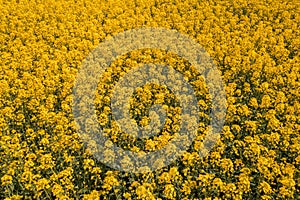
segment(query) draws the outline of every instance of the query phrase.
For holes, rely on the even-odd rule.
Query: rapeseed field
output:
[[[300,3],[296,0],[236,0],[147,0],[18,0],[10,1],[0,0],[0,199],[188,199],[218,200],[223,199],[300,199]],[[156,170],[143,173],[132,173],[126,156],[121,163],[130,170],[123,171],[115,169],[100,161],[93,153],[93,144],[86,144],[84,138],[77,132],[73,109],[73,90],[77,75],[84,61],[96,47],[108,38],[128,30],[148,27],[175,30],[190,37],[201,45],[212,59],[221,74],[226,94],[226,117],[219,138],[206,155],[201,157],[204,136],[209,133],[210,115],[212,105],[207,85],[204,78],[188,60],[170,51],[159,49],[137,49],[116,58],[105,71],[98,84],[94,101],[99,124],[110,141],[123,149],[134,152],[153,152],[160,149],[176,136],[181,122],[180,99],[167,87],[156,84],[146,84],[135,89],[130,101],[129,115],[142,127],[151,123],[149,109],[154,103],[159,104],[167,111],[165,124],[157,136],[146,138],[137,138],[121,130],[112,117],[111,98],[115,85],[126,73],[144,63],[155,63],[169,66],[177,70],[194,89],[199,108],[197,134],[190,147],[171,163]],[[115,153],[108,151],[104,153],[108,163]],[[163,43],[175,43],[167,40]]]

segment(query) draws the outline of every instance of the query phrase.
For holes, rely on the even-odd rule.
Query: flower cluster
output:
[[[204,199],[208,200],[227,199],[300,199],[300,17],[300,8],[297,0],[288,1],[204,0],[155,0],[151,1],[139,0],[132,1],[110,0],[69,0],[23,1],[16,0],[0,2],[0,187],[0,197],[7,199]],[[138,27],[160,27],[176,30],[191,37],[201,44],[213,59],[222,76],[226,88],[227,106],[226,120],[220,138],[206,157],[198,156],[203,149],[203,137],[209,133],[211,100],[204,78],[191,63],[174,53],[158,49],[138,49],[117,58],[107,69],[99,81],[95,102],[98,121],[105,135],[115,144],[124,149],[135,152],[152,152],[161,149],[175,137],[182,122],[179,100],[167,87],[155,84],[149,84],[136,88],[130,100],[130,116],[138,125],[146,127],[154,119],[161,117],[150,111],[153,104],[159,104],[166,113],[166,121],[159,134],[148,138],[137,138],[121,129],[112,117],[111,96],[115,85],[127,72],[143,63],[155,63],[169,66],[180,72],[193,87],[198,101],[200,122],[198,126],[196,138],[186,152],[168,166],[152,172],[136,174],[115,170],[98,161],[92,154],[97,144],[90,143],[89,149],[83,144],[84,139],[77,133],[72,110],[72,91],[77,73],[86,57],[101,41],[118,33]],[[124,157],[120,165],[131,168],[128,158]],[[109,163],[115,152],[105,152]],[[153,164],[162,165],[164,161],[159,160]]]

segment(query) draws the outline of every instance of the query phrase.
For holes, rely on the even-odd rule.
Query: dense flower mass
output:
[[[228,199],[300,199],[300,12],[300,3],[296,0],[255,0],[251,1],[193,0],[105,0],[41,0],[10,1],[0,1],[0,167],[0,197],[6,199],[203,199],[207,200]],[[171,52],[158,49],[140,49],[118,57],[105,72],[99,81],[95,103],[99,123],[111,141],[124,149],[136,152],[152,152],[165,146],[177,134],[181,121],[179,100],[169,89],[161,85],[149,84],[136,88],[130,102],[130,116],[141,126],[148,126],[151,117],[160,117],[148,111],[152,104],[160,104],[167,112],[166,123],[157,136],[139,139],[121,130],[111,116],[111,93],[118,80],[131,69],[142,63],[157,63],[170,66],[179,71],[193,87],[198,100],[200,121],[196,138],[188,150],[168,166],[152,172],[137,174],[115,170],[98,161],[92,152],[96,145],[91,142],[87,149],[76,130],[72,110],[72,90],[77,73],[88,54],[104,40],[118,33],[138,27],[160,27],[176,30],[191,37],[201,44],[213,59],[222,76],[226,89],[227,107],[226,120],[220,138],[208,155],[202,158],[199,154],[203,146],[203,136],[209,132],[211,102],[204,79],[187,60]],[[122,166],[131,168],[128,158],[123,157]],[[105,152],[108,162],[115,152]],[[160,165],[161,160],[154,163]]]

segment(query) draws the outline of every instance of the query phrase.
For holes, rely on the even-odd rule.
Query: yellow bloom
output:
[[[261,182],[259,186],[260,190],[261,190],[266,194],[271,194],[273,192],[271,187],[267,182],[263,181],[264,182]]]
[[[153,193],[152,192],[153,189],[151,185],[146,183],[145,183],[141,185],[136,188],[135,192],[136,194],[138,199],[153,200],[155,199],[155,197]]]
[[[110,171],[105,174],[108,175],[104,178],[102,188],[107,191],[109,191],[115,186],[117,186],[121,183],[118,180],[111,171]]]
[[[38,191],[40,191],[44,189],[48,189],[50,187],[49,182],[50,184],[50,181],[44,178],[40,179],[35,183]]]
[[[1,177],[1,185],[3,186],[7,185],[12,184],[12,181],[13,179],[11,175],[5,175]]]
[[[89,194],[85,194],[83,197],[84,200],[90,200],[91,199],[96,200],[100,200],[100,192],[95,190],[94,190]]]
[[[169,184],[165,185],[165,187],[163,193],[167,199],[176,199],[176,192],[173,185],[172,184]]]

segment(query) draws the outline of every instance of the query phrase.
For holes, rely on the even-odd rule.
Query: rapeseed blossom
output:
[[[0,179],[0,197],[6,199],[215,199],[300,199],[300,194],[300,34],[300,6],[297,0],[267,1],[191,0],[131,1],[109,0],[25,1],[1,1],[0,6]],[[111,97],[115,85],[127,72],[143,63],[153,63],[171,66],[183,75],[193,87],[198,101],[200,122],[195,140],[187,152],[168,166],[153,172],[135,174],[114,170],[99,162],[93,155],[93,151],[97,151],[97,144],[92,141],[86,147],[83,142],[89,139],[78,135],[72,112],[72,91],[76,75],[83,61],[94,48],[105,39],[118,33],[138,27],[160,27],[176,30],[191,37],[204,47],[219,69],[226,87],[227,108],[226,122],[221,135],[213,149],[203,159],[198,154],[204,152],[203,138],[209,131],[211,100],[204,78],[186,59],[167,51],[156,49],[139,49],[116,58],[99,80],[96,98],[81,100],[95,103],[98,121],[105,134],[112,142],[104,144],[109,146],[113,143],[127,150],[146,153],[161,149],[176,136],[182,120],[179,99],[168,88],[155,84],[147,84],[136,89],[130,100],[130,116],[140,125],[145,127],[154,119],[160,118],[157,114],[148,111],[153,104],[160,104],[166,112],[166,121],[159,134],[149,138],[141,139],[123,131],[112,118]],[[120,165],[129,168],[133,165],[128,157],[124,157]],[[116,152],[108,150],[105,154],[107,162],[111,162]],[[155,165],[163,165],[165,160],[156,160]],[[170,147],[167,154],[171,155],[176,148]],[[82,93],[86,92],[89,88],[83,88]],[[174,41],[161,41],[169,44]],[[90,118],[85,123],[92,123]]]

